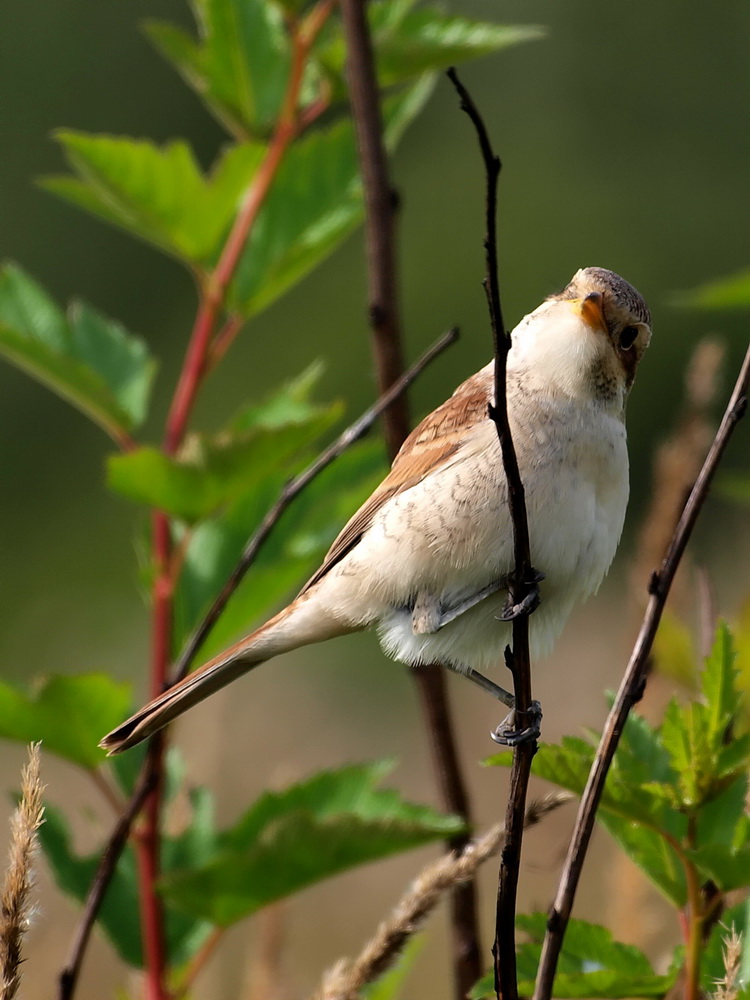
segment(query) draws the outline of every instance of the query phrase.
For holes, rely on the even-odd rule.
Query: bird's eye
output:
[[[632,347],[638,337],[639,331],[638,327],[634,326],[626,326],[622,331],[620,335],[620,348],[627,351]]]

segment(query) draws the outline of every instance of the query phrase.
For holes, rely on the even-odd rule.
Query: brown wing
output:
[[[378,511],[392,497],[409,489],[446,464],[460,449],[470,428],[487,417],[487,406],[492,392],[492,374],[484,368],[461,385],[449,399],[422,420],[406,440],[399,451],[386,478],[348,522],[332,545],[319,568],[302,589],[302,594],[315,584],[337,563],[357,545]]]

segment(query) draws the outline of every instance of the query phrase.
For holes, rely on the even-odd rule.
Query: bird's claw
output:
[[[504,746],[514,747],[526,742],[535,741],[540,737],[541,731],[542,710],[540,702],[535,700],[530,703],[528,711],[523,714],[529,722],[524,728],[515,729],[517,712],[514,708],[490,735],[494,742]]]
[[[523,615],[530,615],[539,607],[541,600],[538,584],[544,579],[544,574],[533,569],[530,576],[525,582],[529,590],[518,604],[512,604],[509,597],[499,617],[502,622],[509,622]]]

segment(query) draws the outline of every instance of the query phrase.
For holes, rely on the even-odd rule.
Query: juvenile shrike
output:
[[[267,623],[153,701],[103,739],[102,746],[114,754],[139,743],[199,701],[267,659],[296,648],[375,625],[386,654],[409,665],[437,662],[464,674],[507,702],[504,691],[480,673],[497,665],[508,640],[507,579],[513,568],[513,538],[502,459],[495,425],[487,415],[494,396],[492,362],[462,384],[448,400],[426,417],[405,441],[384,481],[344,527],[320,566],[295,599]],[[641,295],[619,275],[599,267],[579,270],[563,291],[551,296],[514,328],[507,364],[507,403],[511,429],[526,495],[533,565],[544,573],[541,608],[529,620],[532,656],[547,652],[577,602],[596,592],[612,561],[621,535],[629,490],[624,406],[638,365],[651,337],[651,315]]]

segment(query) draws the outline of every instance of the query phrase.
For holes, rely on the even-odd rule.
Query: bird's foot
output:
[[[540,702],[535,700],[531,702],[527,712],[521,713],[514,708],[490,735],[494,742],[504,746],[514,747],[526,742],[535,741],[540,737],[541,729],[542,711]],[[522,728],[516,728],[517,716],[523,715],[527,724]]]
[[[499,617],[500,621],[509,622],[522,615],[530,615],[539,607],[541,600],[538,584],[544,579],[544,574],[533,569],[526,583],[528,591],[521,601],[514,605],[509,597]]]

